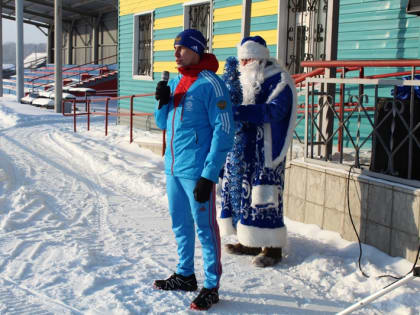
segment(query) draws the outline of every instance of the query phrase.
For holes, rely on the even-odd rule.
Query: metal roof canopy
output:
[[[16,20],[17,24],[17,31],[16,50],[17,54],[16,65],[16,92],[18,103],[24,94],[23,63],[23,23],[32,24],[40,28],[47,28],[51,30],[54,25],[54,46],[59,48],[54,50],[55,78],[55,82],[62,82],[62,52],[61,48],[62,38],[62,29],[63,23],[68,23],[72,25],[75,21],[87,19],[94,22],[104,14],[118,11],[118,0],[2,0],[0,7],[1,18]],[[61,113],[62,88],[62,84],[55,84],[55,112]],[[0,83],[2,86],[2,50],[0,56]],[[2,47],[2,37],[0,37],[0,44]],[[0,96],[2,96],[2,89],[0,89]]]
[[[119,10],[118,9],[118,0],[61,0],[62,4],[62,23],[69,23],[78,20],[91,17],[97,17],[103,14]],[[54,24],[54,0],[25,0],[23,6],[23,15],[24,23],[31,24],[39,27],[43,27],[47,28]],[[2,17],[8,19],[15,20],[15,0],[2,0]]]

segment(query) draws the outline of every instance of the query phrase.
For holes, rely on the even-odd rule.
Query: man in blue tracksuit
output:
[[[178,246],[179,261],[176,272],[166,280],[155,280],[154,285],[158,289],[194,291],[198,288],[194,272],[195,225],[197,229],[197,234],[202,246],[205,276],[204,286],[197,297],[191,304],[191,309],[206,310],[219,301],[218,290],[220,277],[222,272],[221,261],[220,235],[216,219],[215,198],[215,184],[218,180],[219,172],[233,143],[233,124],[232,111],[229,94],[225,85],[215,73],[218,68],[218,61],[214,55],[205,53],[206,41],[199,31],[187,28],[174,39],[175,57],[179,73],[177,77],[169,81],[168,85],[161,81],[156,87],[156,99],[160,101],[154,115],[157,126],[166,131],[165,169],[170,213],[172,220],[172,226]]]

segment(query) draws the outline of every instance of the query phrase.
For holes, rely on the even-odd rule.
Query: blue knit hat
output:
[[[252,36],[243,38],[241,42],[238,46],[238,59],[250,59],[250,58],[259,60],[264,59],[269,59],[269,51],[267,47],[266,42],[261,36]]]
[[[186,29],[177,35],[174,42],[174,46],[181,45],[186,47],[192,50],[201,56],[203,54],[204,50],[206,47],[206,40],[201,32],[197,30],[193,29]]]

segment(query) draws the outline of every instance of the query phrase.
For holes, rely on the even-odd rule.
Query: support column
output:
[[[93,52],[92,52],[94,64],[98,64],[99,56],[99,25],[101,20],[101,16],[94,18],[93,27],[93,41],[92,46]]]
[[[52,25],[49,25],[48,31],[47,48],[47,63],[52,64],[50,63],[54,63],[54,53],[53,55],[54,47],[54,33]]]
[[[332,0],[328,0],[326,39],[326,61],[333,60],[337,60],[338,25],[339,17],[339,5],[338,1]],[[323,136],[327,139],[332,136],[334,129],[334,114],[332,108],[325,108],[322,113],[322,118],[323,122],[321,128]],[[332,154],[333,140],[329,140],[331,141],[323,147],[321,154],[329,159]],[[333,107],[335,102],[335,98],[336,84],[327,84],[326,95],[330,95],[332,97]],[[336,68],[325,68],[325,78],[336,78]]]
[[[288,1],[280,0],[278,2],[278,19],[277,24],[278,22],[277,50],[277,54],[276,58],[281,66],[286,67],[287,56],[288,40],[287,36],[288,34]]]
[[[55,67],[55,113],[61,113],[62,111],[61,105],[62,101],[62,42],[63,44],[62,35],[62,0],[54,0],[54,21],[55,27],[54,31],[55,37],[54,63]]]
[[[3,95],[3,50],[2,31],[2,2],[0,2],[0,97],[4,96]]]
[[[23,4],[24,0],[15,0],[15,9],[17,34],[16,43],[16,93],[17,101],[20,103],[21,98],[24,96],[24,55],[23,49],[24,45],[23,26]]]
[[[73,37],[74,21],[70,24],[70,28],[68,32],[68,55],[67,53],[68,62],[66,63],[70,64],[73,64]]]
[[[251,12],[251,10],[252,0],[243,0],[242,8],[242,12],[241,31],[241,39],[250,35]]]

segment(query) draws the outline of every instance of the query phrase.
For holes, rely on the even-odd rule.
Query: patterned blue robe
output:
[[[219,224],[222,235],[236,234],[240,243],[246,246],[255,247],[285,247],[287,242],[287,231],[283,218],[283,197],[285,162],[285,155],[292,137],[296,116],[296,94],[293,82],[288,73],[283,70],[275,61],[271,60],[266,67],[264,81],[259,92],[255,97],[255,104],[247,104],[234,107],[234,116],[237,123],[233,148],[229,153],[225,164],[221,191],[222,207],[219,219]],[[230,81],[227,84],[233,96],[237,94],[234,82]]]

